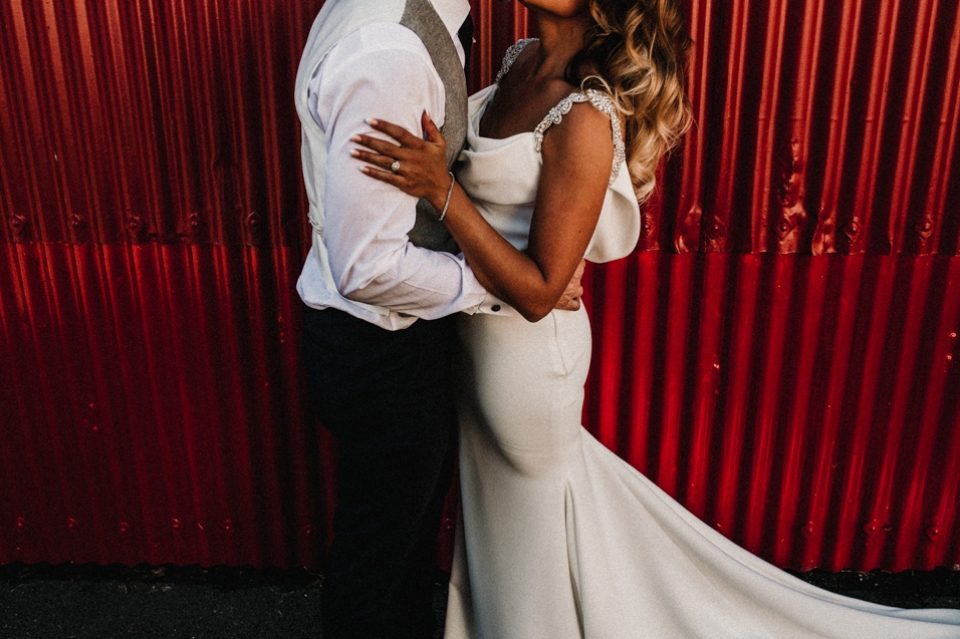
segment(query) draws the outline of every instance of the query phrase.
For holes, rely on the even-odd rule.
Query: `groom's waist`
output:
[[[296,286],[300,298],[307,306],[318,310],[333,309],[351,316],[361,321],[388,331],[395,331],[407,328],[416,322],[417,318],[374,305],[353,301],[343,296],[334,284],[328,264],[318,257],[317,244],[323,244],[318,239],[313,248],[308,254]]]

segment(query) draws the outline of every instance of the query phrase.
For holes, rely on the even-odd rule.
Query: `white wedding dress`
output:
[[[814,587],[757,558],[707,526],[590,435],[579,423],[592,342],[587,314],[583,308],[577,312],[556,311],[534,324],[517,315],[506,317],[479,314],[462,318],[460,326],[467,360],[462,367],[460,469],[462,505],[447,612],[445,639],[593,639],[960,638],[960,610],[900,610],[840,596]],[[541,164],[538,148],[544,130],[569,111],[569,99],[558,105],[538,131],[497,140],[478,136],[482,111],[496,90],[496,84],[471,97],[467,145],[458,179],[488,221],[517,248],[525,248]],[[586,258],[597,263],[623,257],[633,249],[639,233],[639,215],[626,166],[619,154],[604,208]],[[578,94],[573,101],[589,100],[602,111],[609,107],[606,96]],[[513,61],[523,41],[509,52],[503,69]]]

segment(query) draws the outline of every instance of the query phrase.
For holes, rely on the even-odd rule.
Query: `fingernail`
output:
[[[353,157],[358,157],[360,156],[360,152],[358,150],[354,149],[350,151],[350,155]]]
[[[378,120],[374,118],[367,118],[366,123],[372,126],[375,126],[379,124]]]
[[[359,135],[355,135],[351,137],[350,140],[354,142],[361,142],[361,136]]]

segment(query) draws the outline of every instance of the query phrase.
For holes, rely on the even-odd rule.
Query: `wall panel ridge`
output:
[[[0,128],[5,138],[0,163],[5,241],[132,242],[299,245],[305,243],[304,207],[298,174],[299,127],[292,106],[293,78],[305,32],[322,2],[106,2],[83,0],[57,3],[4,0],[0,5],[0,17],[13,33],[0,44],[0,100],[6,107],[0,115]]]
[[[290,106],[293,74],[300,54],[296,47],[321,2],[275,3],[93,2],[39,3],[4,0],[0,12],[12,35],[3,41],[0,126],[5,138],[2,169],[6,240],[249,244],[274,243],[289,246],[304,242],[303,197],[297,184],[298,128]],[[960,180],[956,157],[960,71],[957,61],[960,13],[955,3],[930,0],[914,3],[718,2],[685,2],[689,27],[698,44],[690,60],[689,87],[698,123],[666,172],[662,193],[645,212],[643,248],[747,252],[958,254]],[[478,87],[492,81],[506,46],[529,32],[529,17],[520,5],[481,2],[476,5],[479,45],[472,85]]]
[[[688,24],[697,44],[690,61],[689,87],[697,122],[667,174],[672,175],[662,199],[677,205],[665,211],[654,210],[659,237],[644,244],[647,249],[793,253],[957,254],[958,192],[956,157],[957,97],[960,75],[956,62],[960,13],[955,2],[901,3],[755,2],[685,2]]]
[[[596,331],[584,424],[603,442],[706,521],[752,551],[783,566],[837,570],[851,567],[901,569],[958,564],[957,504],[960,499],[960,347],[960,260],[938,256],[814,256],[638,252],[624,264],[596,266],[587,274],[587,302]]]
[[[696,125],[658,173],[658,189],[643,209],[639,249],[622,261],[589,268],[585,279],[595,345],[583,422],[602,442],[723,533],[778,566],[896,570],[960,565],[960,4],[956,1],[682,0],[694,41],[687,80]],[[0,561],[319,565],[330,538],[335,445],[309,414],[299,353],[302,307],[294,287],[310,243],[299,157],[300,132],[291,94],[301,49],[323,0],[0,0],[0,329]],[[507,46],[534,33],[531,17],[518,2],[472,1],[477,36],[469,85],[476,90],[493,81]]]

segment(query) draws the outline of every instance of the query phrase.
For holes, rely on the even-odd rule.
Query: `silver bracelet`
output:
[[[455,182],[455,178],[452,172],[448,172],[451,180],[450,183],[443,208],[439,215],[439,221],[443,221],[447,212],[450,203],[451,197]]]

